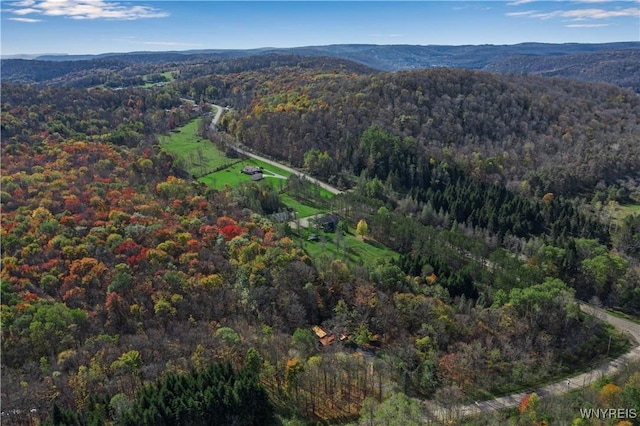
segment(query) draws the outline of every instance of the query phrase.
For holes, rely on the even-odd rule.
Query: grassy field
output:
[[[288,206],[293,208],[298,213],[298,217],[304,218],[315,215],[327,210],[301,203],[293,198],[287,193],[283,193],[280,197],[283,203]]]
[[[144,76],[145,84],[141,87],[148,88],[164,85],[174,81],[175,79],[174,75],[172,71],[167,71],[160,74],[165,77],[166,81],[157,83],[154,83],[146,80],[149,76]]]
[[[621,205],[616,203],[612,206],[614,207],[608,206],[606,207],[609,211],[613,218],[615,223],[620,224],[623,222],[626,217],[633,215],[640,215],[640,204],[625,204]]]
[[[224,152],[209,141],[199,137],[198,130],[201,118],[197,118],[168,135],[162,135],[159,139],[162,148],[175,156],[178,162],[190,175],[201,176],[199,180],[216,189],[221,189],[226,185],[235,186],[242,182],[251,182],[251,177],[240,172],[245,165],[262,167],[263,171],[264,181],[269,182],[278,190],[282,190],[286,185],[286,180],[292,173],[259,160],[250,158],[241,160],[227,157]],[[281,198],[286,205],[295,209],[301,218],[317,214],[325,211],[322,206],[313,205],[302,203],[296,200],[290,194],[282,193]],[[334,195],[319,187],[320,196],[328,200]],[[206,173],[217,169],[222,169],[210,173]]]
[[[227,185],[233,187],[243,182],[251,182],[250,176],[240,172],[245,165],[263,167],[264,182],[270,182],[276,190],[283,190],[291,173],[269,164],[252,158],[242,160],[228,157],[210,141],[200,138],[197,133],[201,119],[196,119],[166,136],[160,136],[160,147],[174,155],[183,168],[191,175],[200,176],[199,180],[207,185],[216,189],[221,189]],[[325,233],[312,229],[301,229],[297,237],[303,241],[303,247],[311,257],[328,256],[342,259],[350,263],[363,263],[374,264],[398,255],[375,240],[362,240],[356,236],[353,228],[349,227],[349,231],[341,239],[337,248],[335,242],[335,233]],[[294,199],[290,193],[281,193],[282,202],[295,210],[301,219],[328,211],[328,207]],[[320,199],[328,202],[334,195],[322,188],[318,188]],[[318,233],[322,241],[315,242],[306,240],[311,233]],[[216,169],[221,169],[214,172],[206,173]]]
[[[171,71],[166,71],[168,72],[163,72],[162,75],[170,82],[174,81],[175,78],[173,72]]]
[[[235,162],[237,163],[216,172],[208,174],[200,178],[199,180],[216,189],[221,189],[226,185],[235,186],[242,182],[247,182],[251,181],[251,176],[241,173],[244,166],[248,165],[253,166],[263,166],[264,163],[253,159],[246,159],[239,162],[237,159],[230,159],[224,156],[226,163]],[[263,175],[265,180],[273,184],[274,188],[279,189],[284,188],[287,180],[273,174],[274,173],[281,175],[281,170],[272,166],[269,169],[263,168],[264,172]]]
[[[298,231],[294,230],[296,234],[295,239],[302,240],[303,247],[312,259],[316,259],[322,256],[328,256],[332,258],[337,258],[351,264],[361,264],[374,265],[379,262],[385,262],[399,255],[390,249],[374,240],[369,239],[361,240],[360,237],[355,235],[355,229],[348,226],[348,232],[341,237],[338,248],[335,243],[336,233],[326,233],[322,231],[311,228],[303,228]],[[321,241],[308,241],[308,237],[312,234],[317,234]]]
[[[619,214],[618,218],[622,218],[627,216],[630,215],[640,214],[640,205],[636,205],[628,204],[626,205],[620,205],[618,210]]]
[[[159,138],[160,146],[165,150],[175,155],[177,160],[186,171],[192,175],[199,176],[235,160],[230,159],[210,141],[203,139],[198,135],[198,129],[201,121],[201,117],[185,125],[168,135],[161,135]]]

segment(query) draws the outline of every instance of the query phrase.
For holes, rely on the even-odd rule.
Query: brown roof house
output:
[[[329,333],[320,326],[316,325],[312,327],[312,328],[318,339],[319,344],[323,347],[332,344],[335,340],[335,336],[333,333]]]

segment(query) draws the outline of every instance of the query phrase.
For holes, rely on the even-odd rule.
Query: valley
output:
[[[206,424],[207,417],[221,424],[378,424],[396,406],[395,424],[562,424],[577,421],[581,408],[621,406],[635,410],[640,400],[637,319],[640,315],[640,175],[640,100],[633,90],[602,83],[446,68],[382,72],[340,58],[266,54],[193,63],[186,61],[129,62],[126,70],[86,64],[63,64],[76,74],[68,80],[60,73],[37,84],[2,80],[2,401],[6,424]],[[131,82],[113,89],[99,81],[110,72],[109,82]],[[33,72],[45,72],[35,61]]]

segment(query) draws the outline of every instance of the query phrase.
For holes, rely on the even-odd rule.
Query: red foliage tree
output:
[[[224,227],[220,228],[220,233],[222,234],[226,241],[229,241],[235,237],[240,235],[247,231],[246,230],[242,228],[238,227],[240,226],[229,224],[231,225],[222,226]]]

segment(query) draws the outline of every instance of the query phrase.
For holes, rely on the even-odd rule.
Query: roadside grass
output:
[[[318,187],[320,196],[329,199],[330,199],[336,196],[334,194],[319,186]]]
[[[383,263],[393,258],[397,258],[398,254],[385,246],[374,240],[361,240],[355,233],[355,229],[349,226],[348,232],[339,237],[338,245],[336,245],[336,233],[341,231],[339,230],[333,233],[328,233],[312,228],[301,228],[299,231],[294,229],[295,239],[301,241],[304,249],[314,261],[324,257],[334,258],[339,259],[349,264],[361,264],[367,266],[374,266],[379,263]],[[321,241],[308,241],[308,237],[312,234],[317,234]]]
[[[606,311],[609,314],[613,316],[633,322],[637,324],[640,324],[640,318],[632,316],[621,311],[611,308],[607,308]]]

